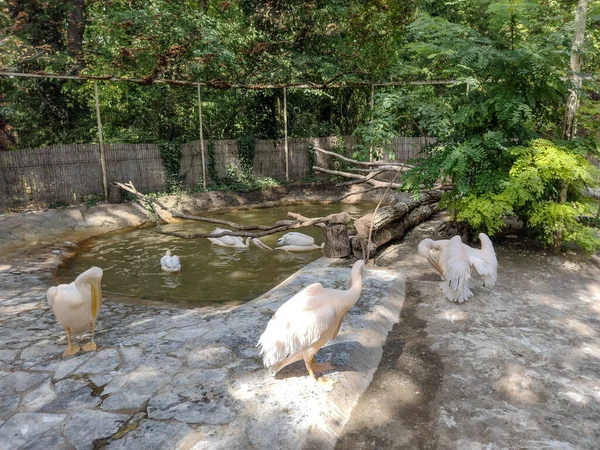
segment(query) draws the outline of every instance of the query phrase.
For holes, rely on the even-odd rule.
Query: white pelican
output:
[[[210,242],[216,245],[224,247],[237,248],[243,249],[244,248],[249,248],[250,242],[253,242],[257,246],[261,248],[265,248],[270,250],[272,249],[257,238],[247,237],[245,243],[241,237],[237,236],[224,235],[220,237],[214,238],[208,238]],[[217,228],[210,233],[212,235],[219,234],[223,232],[231,232],[231,230]]]
[[[277,247],[274,249],[290,252],[299,252],[310,251],[323,248],[324,244],[319,246],[314,243],[314,238],[305,234],[297,232],[290,232],[283,235],[277,242]]]
[[[258,343],[264,364],[273,375],[289,364],[303,359],[311,378],[317,382],[314,372],[323,372],[333,368],[331,363],[315,364],[314,355],[330,340],[335,339],[340,329],[341,323],[345,314],[359,299],[362,289],[362,281],[365,264],[363,260],[359,260],[352,266],[349,288],[345,290],[324,288],[320,283],[314,283],[303,289],[282,305],[270,320]],[[325,384],[332,384],[329,380],[322,377],[318,381]]]
[[[497,278],[497,270],[498,264],[496,255],[491,241],[487,235],[480,232],[479,236],[482,245],[482,249],[475,249],[463,244],[460,236],[455,236],[449,240],[439,240],[423,239],[418,246],[418,252],[429,261],[440,274],[445,281],[440,284],[446,298],[452,301],[459,302],[465,302],[472,294],[468,286],[468,281],[471,277],[471,266],[475,268],[479,274],[484,276],[484,286],[494,286]],[[432,254],[435,250],[440,252],[438,262]]]
[[[180,261],[178,256],[176,255],[171,256],[170,250],[166,250],[164,257],[163,255],[160,260],[162,270],[168,272],[178,272],[181,270],[181,266]]]
[[[89,325],[91,332],[91,341],[82,347],[84,351],[91,351],[97,349],[94,339],[94,325],[102,304],[102,294],[100,282],[104,271],[98,267],[92,267],[78,276],[73,283],[50,287],[47,292],[47,298],[50,306],[60,324],[65,328],[68,342],[68,347],[63,356],[75,355],[80,348],[71,344],[71,335],[75,336],[87,331]]]

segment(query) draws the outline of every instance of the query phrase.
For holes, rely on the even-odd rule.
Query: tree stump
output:
[[[108,187],[108,196],[107,201],[112,204],[121,203],[123,202],[123,193],[121,189],[117,186],[110,184]]]
[[[329,258],[343,258],[348,256],[352,253],[348,231],[348,227],[344,224],[330,224],[324,228],[324,238],[325,244],[324,248],[325,256]]]

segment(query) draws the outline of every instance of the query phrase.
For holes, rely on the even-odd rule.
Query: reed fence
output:
[[[94,201],[103,197],[103,187],[99,144],[73,144],[6,152],[0,152],[0,210],[22,209],[28,207],[47,207],[76,204],[89,200]],[[165,169],[158,144],[105,144],[105,159],[108,182],[119,181],[132,181],[141,192],[161,192],[166,190]],[[288,139],[289,169],[289,180],[299,180],[311,173],[308,149],[311,144],[328,150],[344,148],[347,156],[351,156],[353,147],[359,142],[355,136],[343,138],[331,137]],[[256,177],[269,177],[279,180],[285,180],[285,156],[283,140],[257,140],[252,173]],[[199,141],[192,141],[181,146],[180,174],[184,190],[202,187],[202,162]],[[239,166],[236,141],[232,140],[215,141],[214,152],[205,151],[208,185],[216,182],[210,176],[208,168],[211,160],[218,178],[225,178],[229,167]],[[406,162],[425,145],[434,142],[435,138],[401,137],[391,143],[396,162]],[[316,153],[316,164],[322,167],[332,167],[331,156]]]

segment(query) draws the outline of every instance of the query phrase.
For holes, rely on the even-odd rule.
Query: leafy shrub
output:
[[[542,139],[535,139],[526,146],[520,146],[510,149],[510,155],[515,158],[506,179],[501,182],[502,189],[495,193],[472,194],[461,198],[458,188],[447,196],[446,203],[455,208],[457,220],[467,222],[475,229],[493,234],[499,231],[503,224],[503,218],[508,214],[514,214],[522,220],[532,234],[543,242],[558,249],[563,242],[575,243],[588,252],[592,252],[600,248],[600,237],[597,230],[588,225],[596,216],[597,206],[595,202],[581,194],[587,187],[598,185],[599,175],[598,170],[577,150]]]

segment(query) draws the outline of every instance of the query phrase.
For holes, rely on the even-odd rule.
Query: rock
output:
[[[31,391],[24,396],[21,404],[31,411],[35,411],[39,409],[46,404],[52,401],[57,397],[51,385],[51,379],[49,378],[35,389]]]
[[[7,416],[11,412],[15,410],[19,405],[19,396],[4,396],[0,397],[0,417]]]
[[[25,391],[38,384],[48,376],[47,374],[41,373],[19,371],[11,373],[1,378],[0,379],[0,390],[4,395],[8,395]]]
[[[88,384],[86,380],[80,379],[73,379],[69,378],[59,382],[54,385],[55,392],[60,395],[61,394],[72,392],[78,390],[82,388]]]
[[[101,399],[97,397],[93,396],[92,390],[87,386],[67,394],[45,405],[42,409],[43,411],[66,410],[77,410],[77,409],[94,407],[101,403]]]
[[[137,428],[129,432],[121,439],[115,441],[109,442],[107,448],[111,450],[150,449],[159,449],[180,450],[187,449],[200,439],[201,435],[194,433],[192,429],[187,425],[179,422],[166,422],[151,420],[143,420]]]
[[[13,450],[20,447],[24,444],[36,441],[38,436],[53,428],[58,430],[68,415],[62,414],[24,413],[17,413],[4,423],[0,430],[0,450]]]
[[[77,373],[98,374],[104,374],[109,372],[116,368],[121,361],[121,359],[116,349],[107,349],[99,352],[93,356],[90,360],[77,370]]]
[[[152,419],[159,419],[163,420],[174,419],[187,423],[194,424],[225,424],[231,422],[234,416],[235,412],[230,401],[226,402],[221,401],[215,402],[211,401],[206,395],[201,399],[196,401],[183,401],[185,397],[171,393],[157,395],[150,400],[148,406],[148,417]]]
[[[235,354],[227,347],[221,346],[219,347],[203,348],[197,349],[189,353],[187,357],[189,368],[215,368],[220,367],[231,362],[235,359]]]
[[[178,374],[173,378],[172,383],[177,386],[188,385],[204,386],[205,385],[221,385],[228,375],[228,371],[225,369],[208,369],[204,370],[196,369],[191,369]]]
[[[150,398],[151,394],[141,394],[127,390],[123,390],[123,391],[113,394],[103,401],[101,408],[104,410],[113,411],[119,411],[132,410],[136,411],[140,410],[145,403]]]
[[[90,353],[81,353],[75,356],[61,361],[57,363],[53,379],[56,380],[60,380],[64,378],[80,366],[90,359],[93,355]]]
[[[64,427],[64,431],[66,436],[78,450],[93,449],[93,441],[97,439],[110,437],[118,431],[121,426],[128,420],[129,416],[125,415],[85,409],[80,411],[72,416],[68,423]]]
[[[24,448],[27,450],[71,450],[72,446],[69,444],[65,438],[59,435],[55,435],[46,437],[29,444]]]

